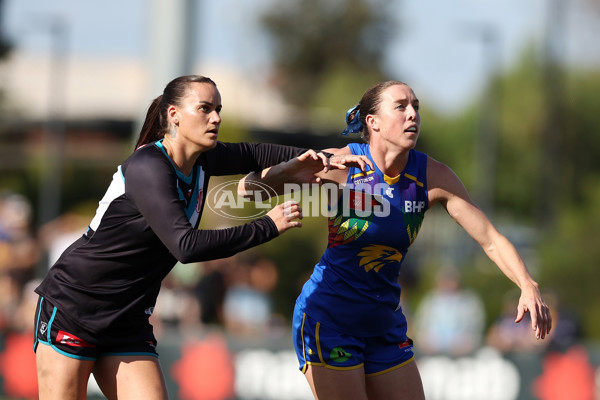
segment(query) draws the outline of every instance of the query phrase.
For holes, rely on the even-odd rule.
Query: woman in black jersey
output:
[[[267,144],[225,143],[217,141],[220,123],[221,98],[214,82],[208,78],[194,75],[175,78],[150,106],[133,154],[120,165],[86,232],[63,253],[36,290],[40,297],[35,317],[36,329],[35,345],[40,399],[85,399],[88,379],[91,373],[108,399],[166,399],[168,395],[155,348],[156,342],[149,320],[163,279],[178,261],[186,263],[226,257],[270,240],[289,229],[300,226],[301,211],[297,203],[289,202],[276,206],[263,217],[247,224],[219,230],[198,230],[210,176],[248,173],[288,160],[292,163],[327,163],[326,156],[314,151]]]

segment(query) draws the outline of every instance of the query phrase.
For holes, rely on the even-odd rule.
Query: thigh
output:
[[[86,398],[88,380],[94,365],[94,361],[78,359],[61,354],[49,345],[43,344],[39,344],[36,349],[36,360],[39,394],[39,400],[82,400]]]
[[[94,361],[98,356],[100,352],[100,347],[97,343],[96,337],[85,331],[75,323],[60,309],[41,296],[38,301],[35,318],[34,351],[42,345],[47,345],[57,352],[68,357],[81,360]]]
[[[365,384],[365,376],[363,368],[348,370],[336,370],[322,366],[308,365],[305,374],[314,396],[318,400],[345,400],[349,399],[358,400],[368,400]]]
[[[294,316],[294,323],[293,340],[301,371],[304,373],[309,365],[326,367],[334,370],[350,370],[362,368],[364,363],[364,358],[365,344],[364,339],[340,332],[328,326],[322,324],[308,315],[298,311]]]
[[[400,367],[378,375],[367,376],[366,381],[366,388],[369,400],[424,400],[425,398],[421,378],[416,363],[412,361]]]
[[[104,394],[109,400],[116,399],[125,399],[166,400],[168,396],[163,374],[157,357],[151,356],[136,356],[115,355],[113,356],[105,356],[98,359],[93,370],[94,376],[100,388]]]

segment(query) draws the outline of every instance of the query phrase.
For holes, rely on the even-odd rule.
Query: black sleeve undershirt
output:
[[[245,174],[251,172],[257,172],[263,169],[291,159],[298,156],[307,151],[306,149],[288,146],[265,143],[234,143],[218,142],[216,147],[203,154],[205,158],[205,169],[212,175],[218,176],[223,175]]]
[[[176,175],[168,160],[161,156],[157,158],[158,152],[144,152],[130,162],[124,171],[125,181],[125,193],[133,202],[146,220],[149,226],[176,259],[184,263],[197,262],[231,256],[242,251],[266,242],[278,236],[278,230],[272,219],[266,216],[245,224],[229,228],[200,230],[194,229],[188,220],[180,201],[176,185]],[[206,158],[206,169],[209,174],[221,175],[245,173],[256,171],[300,155],[307,150],[292,147],[266,144],[253,144],[245,143],[233,144],[219,143],[216,148],[203,154]]]

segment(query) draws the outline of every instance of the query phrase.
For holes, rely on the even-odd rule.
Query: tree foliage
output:
[[[2,29],[1,29],[0,30],[0,59],[2,59],[6,57],[12,48],[12,45],[8,39],[2,33]],[[5,0],[0,0],[0,23],[3,21]]]
[[[351,83],[356,77],[372,77],[373,82],[379,80],[383,75],[381,67],[384,51],[392,24],[388,11],[391,2],[387,0],[301,0],[290,2],[281,2],[262,17],[262,23],[271,36],[274,44],[274,62],[276,70],[275,83],[291,103],[303,109],[311,105],[320,86],[324,84],[328,78],[342,71],[352,71]]]
[[[596,288],[600,278],[598,266],[600,255],[599,241],[600,237],[600,210],[597,205],[600,204],[600,176],[586,178],[589,179],[582,185],[584,197],[569,207],[562,207],[558,221],[555,228],[547,233],[540,250],[543,266],[541,282],[543,286],[555,293],[564,308],[576,311],[580,318],[584,335],[590,338],[600,339],[600,322],[597,317],[600,313],[600,291]]]

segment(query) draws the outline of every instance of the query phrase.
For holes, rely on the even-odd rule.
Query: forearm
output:
[[[284,193],[284,184],[289,181],[290,177],[285,168],[285,162],[265,169],[259,172],[252,172],[240,180],[238,184],[238,193],[239,195],[249,199],[253,199],[260,193],[271,195],[275,194],[280,195]],[[271,193],[263,193],[268,190]]]
[[[497,234],[493,240],[493,245],[485,251],[504,273],[508,277],[521,289],[515,322],[520,322],[528,311],[531,317],[531,325],[537,339],[542,339],[550,332],[552,325],[552,318],[548,307],[545,303],[541,295],[539,285],[531,276],[524,263],[514,247],[503,235]]]
[[[191,230],[183,231],[181,235],[173,234],[172,237],[167,237],[167,246],[178,260],[185,263],[198,262],[228,257],[271,240],[279,235],[277,227],[271,218],[267,216],[245,224],[228,228],[208,230]]]
[[[502,234],[496,232],[492,241],[489,246],[485,246],[484,250],[489,258],[493,261],[504,274],[522,290],[531,286],[538,287],[538,285],[531,276],[525,264],[512,243]]]
[[[284,194],[286,183],[302,184],[309,183],[316,183],[324,180],[341,183],[345,182],[347,177],[347,165],[354,164],[358,166],[364,171],[367,166],[373,168],[370,160],[363,156],[356,156],[349,153],[349,148],[347,155],[332,155],[331,149],[326,153],[320,153],[310,150],[297,157],[264,169],[260,172],[254,171],[239,181],[238,188],[238,194],[249,199],[254,199],[259,193],[271,196]]]

